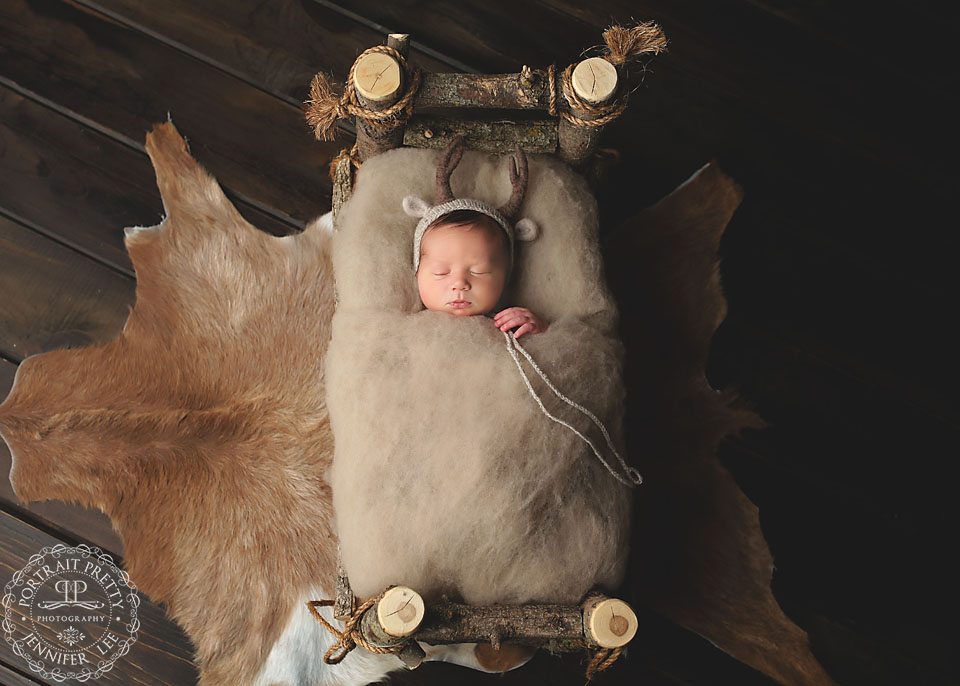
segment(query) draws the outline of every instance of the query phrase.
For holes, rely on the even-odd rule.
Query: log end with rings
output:
[[[391,104],[398,98],[402,84],[402,71],[400,63],[389,54],[381,53],[370,53],[361,56],[357,61],[353,71],[354,86],[359,94],[366,103],[382,103]]]
[[[572,75],[572,86],[577,95],[583,100],[595,105],[603,104],[609,102],[615,94],[618,84],[618,73],[616,67],[605,59],[598,57],[591,57],[580,62],[574,69]]]
[[[594,596],[586,600],[582,605],[583,611],[584,633],[587,639],[600,647],[610,649],[619,648],[627,644],[635,637],[638,627],[638,618],[630,606],[622,600],[600,596]]]
[[[397,638],[405,638],[416,632],[423,620],[425,609],[423,598],[416,591],[404,586],[396,586],[386,591],[376,606],[376,616],[379,626],[388,635]]]

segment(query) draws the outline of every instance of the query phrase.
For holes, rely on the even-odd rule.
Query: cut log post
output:
[[[628,604],[621,600],[596,596],[587,599],[582,605],[584,630],[587,637],[591,642],[603,648],[618,648],[624,646],[632,640],[637,632],[638,622],[636,615]]]
[[[594,153],[592,158],[584,167],[582,172],[591,188],[595,194],[599,193],[605,184],[611,168],[620,162],[620,153],[616,149],[608,148],[598,148]]]
[[[378,625],[390,636],[401,638],[409,636],[418,629],[423,619],[425,609],[422,597],[410,588],[402,586],[398,586],[387,590],[376,606],[376,616]]]
[[[404,72],[399,62],[391,56],[383,53],[373,53],[359,57],[353,71],[353,83],[359,103],[365,108],[374,111],[383,111],[398,101],[402,95],[404,86]],[[403,140],[403,124],[387,128],[375,125],[358,116],[356,122],[358,148],[361,161],[401,145]],[[409,45],[409,34],[389,34],[387,44],[397,50],[403,57],[407,56]]]
[[[593,106],[601,106],[610,103],[616,95],[620,83],[626,81],[625,73],[619,73],[616,67],[603,58],[593,57],[580,62],[574,69],[571,80],[573,90],[581,100]],[[558,128],[559,157],[575,168],[580,168],[591,159],[598,145],[603,126],[580,126],[561,117]],[[581,120],[595,120],[600,116],[584,109],[570,107],[570,113]]]
[[[339,230],[339,212],[341,207],[350,197],[352,193],[353,177],[353,169],[351,159],[344,157],[339,161],[335,170],[333,184],[332,203],[333,221],[335,230]],[[340,591],[339,578],[340,572],[338,569],[338,600]],[[349,585],[345,588],[349,592]],[[352,603],[352,593],[350,597]]]
[[[387,590],[377,603],[367,609],[359,623],[360,632],[365,640],[374,645],[381,647],[390,647],[402,644],[408,640],[410,636],[418,630],[424,617],[424,604],[420,595],[408,587],[398,586]]]

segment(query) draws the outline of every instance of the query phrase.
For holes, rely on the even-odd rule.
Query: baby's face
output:
[[[463,226],[441,226],[428,231],[421,242],[421,254],[417,277],[420,298],[427,309],[447,312],[456,316],[485,315],[495,307],[503,291],[507,276],[507,257],[503,240],[481,229],[468,230]]]

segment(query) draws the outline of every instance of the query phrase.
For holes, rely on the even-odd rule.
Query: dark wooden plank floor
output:
[[[612,20],[657,19],[671,40],[670,52],[653,61],[625,116],[611,127],[606,141],[622,150],[622,163],[600,198],[606,230],[665,193],[713,157],[745,187],[746,197],[720,247],[729,315],[715,338],[708,373],[714,387],[737,386],[773,426],[724,443],[721,456],[755,504],[777,562],[773,588],[788,614],[809,632],[816,653],[835,677],[844,684],[949,684],[959,679],[950,651],[957,637],[947,608],[958,571],[950,556],[956,505],[947,471],[958,452],[957,341],[952,333],[959,238],[952,212],[960,178],[955,168],[960,105],[951,30],[935,3],[825,3],[779,0],[538,1],[517,3],[355,0],[342,6],[322,0],[5,0],[0,11],[0,395],[7,394],[16,364],[28,355],[71,342],[108,340],[119,332],[133,298],[134,278],[122,245],[122,226],[156,224],[162,210],[143,145],[143,133],[170,113],[198,156],[254,225],[275,234],[290,233],[330,206],[326,163],[350,138],[329,144],[316,143],[297,109],[317,69],[342,79],[357,53],[382,40],[384,29],[412,33],[414,58],[426,71],[473,70],[491,73],[573,60]],[[645,641],[602,678],[608,683],[693,684],[760,684],[768,681],[696,637],[656,617],[644,617]],[[5,477],[0,482],[3,574],[16,564],[15,541],[91,542],[122,559],[122,546],[103,515],[54,502],[19,505]],[[126,658],[138,672],[122,683],[193,683],[187,638],[155,608],[157,642]],[[576,660],[544,657],[505,681],[574,683]],[[393,679],[399,683],[490,682],[492,678],[440,664]],[[0,684],[38,684],[9,651],[0,650]],[[8,472],[9,454],[0,447],[0,471]]]

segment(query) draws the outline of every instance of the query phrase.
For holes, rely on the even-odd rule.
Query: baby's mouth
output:
[[[451,307],[458,308],[468,307],[471,303],[470,301],[460,300],[456,300],[448,303]]]

